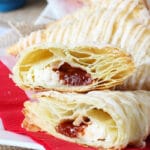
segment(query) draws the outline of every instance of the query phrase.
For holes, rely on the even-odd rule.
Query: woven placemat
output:
[[[32,150],[34,149],[29,149],[18,147],[12,146],[8,146],[0,145],[0,150]]]

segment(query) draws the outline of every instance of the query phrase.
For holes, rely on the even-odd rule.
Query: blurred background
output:
[[[20,38],[30,34],[32,32],[37,30],[45,28],[45,24],[50,23],[50,22],[58,19],[69,13],[74,11],[79,8],[83,6],[81,0],[0,0],[0,52],[1,50],[0,56],[5,55],[5,49],[11,45],[17,42]]]
[[[21,7],[13,10],[9,10],[10,9],[14,7],[15,8],[15,3],[18,3],[16,4],[16,7],[19,7],[19,5],[17,6],[17,4],[19,4],[19,1],[21,2],[22,0],[0,0],[0,25],[4,24],[4,23],[6,23],[6,22],[11,21],[11,22],[20,22],[20,21],[24,21],[24,22],[32,23],[35,22],[36,19],[37,19],[38,16],[40,15],[40,14],[45,7],[46,6],[46,0],[23,0],[23,1],[27,1],[25,3],[24,2],[22,2],[22,4],[20,3],[20,5],[23,5],[23,6],[21,6]],[[6,5],[7,3],[10,3],[8,4],[8,8],[5,7],[6,10],[3,10],[4,9],[4,3]],[[10,11],[7,11],[7,9]],[[5,11],[5,12],[2,12],[2,11]],[[11,2],[8,2],[11,1]],[[13,1],[14,1],[14,4]],[[9,5],[11,5],[9,6]],[[15,2],[16,1],[16,2]],[[13,4],[12,4],[13,3]],[[23,3],[24,3],[24,4]]]
[[[15,42],[19,39],[21,35],[20,36],[19,30],[15,29],[18,28],[15,26],[19,26],[21,31],[25,32],[27,35],[29,31],[27,30],[31,30],[30,27],[31,26],[35,23],[37,19],[43,11],[47,4],[47,1],[45,0],[0,0],[0,56],[4,55],[4,47],[5,47],[10,44],[10,45]],[[19,23],[19,25],[15,25],[18,23]],[[25,23],[26,25],[26,26],[24,25]],[[23,32],[22,34],[24,34]],[[30,26],[27,26],[28,25]]]

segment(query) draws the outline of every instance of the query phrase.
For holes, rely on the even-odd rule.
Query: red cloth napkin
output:
[[[26,135],[30,137],[36,141],[44,146],[46,150],[96,150],[93,148],[89,148],[85,147],[72,143],[67,142],[62,140],[60,140],[54,137],[42,132],[32,133],[34,132],[28,132],[21,128],[21,123],[24,117],[22,113],[23,104],[28,98],[22,90],[17,87],[9,77],[10,72],[6,66],[1,62],[0,63],[0,85],[1,83],[0,90],[0,118],[2,119],[4,126],[5,129],[9,131],[12,131],[17,133]],[[150,150],[150,139],[148,139],[147,142],[147,147],[142,150]],[[140,149],[134,148],[128,148],[125,150],[138,150]]]

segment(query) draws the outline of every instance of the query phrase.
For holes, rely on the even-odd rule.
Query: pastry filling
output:
[[[73,119],[67,119],[60,121],[60,122],[56,128],[55,128],[57,132],[68,137],[73,138],[77,138],[81,140],[81,141],[90,142],[97,142],[101,141],[102,142],[106,142],[115,141],[117,136],[117,129],[116,125],[114,121],[109,114],[106,113],[101,110],[97,109],[93,109],[88,112],[88,117],[82,116],[78,116],[77,118]]]
[[[64,120],[60,122],[58,126],[56,127],[56,131],[59,133],[71,138],[76,138],[80,136],[80,135],[84,135],[85,133],[85,129],[88,125],[90,122],[90,121],[87,117],[83,117],[85,118],[82,118],[82,122],[81,120],[77,125],[74,120],[71,120],[67,119],[69,120]]]
[[[28,73],[23,76],[24,77],[24,81],[30,84],[34,84],[37,86],[57,86],[61,84],[63,85],[76,86],[88,85],[92,83],[92,79],[90,74],[85,71],[81,68],[77,67],[72,67],[72,66],[65,62],[61,64],[55,64],[51,66],[46,66],[44,69],[42,65],[41,67],[36,66],[32,67],[28,72]]]
[[[59,78],[62,82],[63,80],[63,84],[65,85],[78,86],[84,85],[88,85],[92,83],[92,80],[91,75],[82,69],[77,67],[73,67],[67,63],[66,62],[62,64],[58,69],[55,69],[53,70],[59,73]]]

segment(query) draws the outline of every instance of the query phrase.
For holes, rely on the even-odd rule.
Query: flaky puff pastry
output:
[[[93,91],[86,94],[68,93],[61,93],[53,91],[46,92],[40,93],[37,96],[38,101],[31,102],[29,101],[25,102],[23,112],[25,116],[22,126],[29,131],[43,131],[56,137],[64,140],[81,144],[91,146],[98,148],[111,149],[120,149],[124,148],[129,144],[137,146],[144,146],[145,144],[144,140],[150,133],[150,92],[148,91],[121,92],[117,91]]]
[[[46,43],[42,45],[39,45],[32,47],[27,50],[23,52],[13,70],[13,79],[16,83],[19,86],[26,89],[27,88],[35,90],[47,90],[70,91],[83,92],[96,89],[108,89],[120,84],[134,72],[134,64],[132,58],[128,55],[122,51],[117,48],[110,46],[98,46],[96,47],[88,46],[72,47],[56,46]]]
[[[149,62],[150,58],[150,18],[149,13],[142,1],[140,0],[106,0],[94,5],[86,6],[76,12],[72,14],[67,16],[60,20],[50,24],[46,30],[44,30],[32,33],[30,36],[20,40],[16,45],[12,46],[9,50],[10,53],[15,55],[20,51],[31,45],[45,41],[52,43],[57,43],[71,45],[73,44],[77,46],[81,42],[88,43],[94,41],[101,43],[109,43],[122,48],[133,56],[135,64],[137,69],[133,76],[122,86],[122,89],[141,89],[150,90],[150,84],[149,80],[150,68]],[[145,69],[141,69],[142,66]],[[146,78],[140,78],[144,76]]]
[[[16,44],[8,48],[8,52],[13,55],[17,54],[22,50],[31,45],[45,41],[54,42],[61,42],[61,44],[65,44],[72,43],[77,42],[75,43],[81,42],[86,40],[89,41],[96,41],[101,42],[105,41],[108,43],[112,42],[113,44],[121,45],[124,49],[125,45],[128,47],[128,43],[126,40],[130,41],[134,35],[136,35],[138,42],[134,44],[132,40],[132,45],[137,44],[140,40],[138,39],[144,37],[139,37],[141,33],[137,33],[139,32],[144,27],[149,28],[150,20],[149,14],[145,6],[141,0],[117,0],[119,1],[113,0],[104,0],[106,1],[98,0],[89,0],[84,3],[96,3],[92,1],[99,2],[94,5],[84,7],[72,14],[68,15],[63,18],[48,25],[48,30],[40,30],[37,32],[30,33],[32,34],[27,37],[23,38]],[[132,31],[139,34],[137,35],[128,34],[126,29],[130,30],[128,32]],[[125,38],[123,36],[126,32]],[[143,33],[147,31],[142,31]]]

